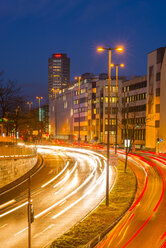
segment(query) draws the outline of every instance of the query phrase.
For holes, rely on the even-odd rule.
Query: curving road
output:
[[[38,146],[38,152],[41,153],[44,159],[44,166],[35,174],[31,178],[31,197],[35,213],[35,220],[32,224],[32,247],[46,247],[49,243],[62,234],[87,215],[90,211],[96,207],[105,196],[105,166],[106,164],[104,156],[91,151],[80,149],[50,146]],[[28,234],[27,211],[27,181],[10,190],[0,195],[0,247],[28,247]],[[113,185],[116,177],[116,171],[114,168],[110,168],[110,189]]]
[[[133,204],[129,210],[119,223],[116,226],[97,247],[100,248],[104,248],[108,247],[115,248],[126,248],[124,247],[133,248],[162,248],[166,247],[166,192],[165,188],[166,182],[166,157],[160,155],[156,155],[148,153],[142,153],[138,154],[129,154],[129,162],[137,177],[138,183],[138,188],[135,200]],[[124,158],[123,152],[119,152],[120,157]]]

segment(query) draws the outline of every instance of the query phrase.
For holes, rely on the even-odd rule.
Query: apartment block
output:
[[[132,144],[145,146],[146,120],[146,111],[147,89],[147,77],[145,76],[137,76],[139,77],[134,77],[129,80],[122,83],[122,93],[121,97],[122,109],[122,123],[121,121],[122,127],[122,140],[126,139],[130,139],[131,143]]]

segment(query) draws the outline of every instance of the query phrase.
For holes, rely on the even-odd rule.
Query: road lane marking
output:
[[[16,236],[22,233],[28,229],[28,227],[25,228],[18,232],[13,235]]]
[[[0,229],[1,229],[7,226],[9,224],[5,224],[1,226],[0,225]]]
[[[60,173],[47,182],[40,187],[43,188],[47,186],[47,185],[51,183],[55,180],[66,170],[69,165],[69,160],[66,165]]]
[[[63,187],[54,193],[55,195],[62,191],[63,189]]]
[[[16,201],[17,200],[13,199],[9,201],[1,205],[0,204],[0,209],[2,209],[16,202]]]
[[[67,201],[65,199],[63,202],[58,205],[61,206]]]
[[[34,235],[33,238],[37,238],[38,237],[48,230],[55,226],[55,224],[50,224],[49,226],[42,231]]]

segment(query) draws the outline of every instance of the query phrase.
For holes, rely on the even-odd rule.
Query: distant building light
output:
[[[55,57],[59,58],[63,56],[60,54],[54,54],[54,58]]]

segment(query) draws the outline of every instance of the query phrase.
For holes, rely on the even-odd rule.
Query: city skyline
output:
[[[118,58],[114,55],[113,60],[116,62],[124,62],[126,66],[121,75],[131,76],[140,75],[146,75],[147,53],[160,47],[165,45],[166,35],[163,31],[166,27],[164,20],[164,10],[166,5],[163,1],[159,1],[157,6],[155,1],[134,1],[134,3],[128,0],[115,3],[105,0],[102,4],[98,1],[69,1],[68,3],[53,1],[26,1],[21,2],[17,1],[13,4],[11,0],[1,2],[1,17],[0,26],[2,35],[0,41],[0,50],[1,54],[0,69],[5,71],[5,79],[17,80],[23,87],[24,91],[32,97],[38,94],[43,95],[47,95],[48,72],[48,58],[54,53],[65,53],[71,58],[71,81],[78,75],[87,72],[91,72],[98,75],[103,72],[107,72],[107,61],[104,54],[97,54],[96,47],[100,45],[106,46],[115,46],[121,44],[125,47],[125,52]]]

